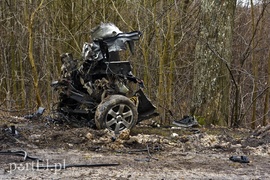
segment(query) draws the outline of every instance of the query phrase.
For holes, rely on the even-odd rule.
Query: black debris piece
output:
[[[26,161],[27,159],[31,160],[35,160],[40,162],[44,161],[38,158],[29,156],[27,152],[22,150],[16,151],[6,150],[8,151],[0,151],[0,155],[12,155],[19,156],[23,156],[23,160],[21,161]]]
[[[248,158],[249,157],[243,156],[239,156],[241,157],[236,156],[232,156],[228,159],[234,162],[245,163],[249,163],[250,162]]]
[[[196,119],[195,117],[191,116],[185,116],[180,120],[175,120],[174,119],[173,124],[180,127],[188,128],[193,127],[198,127],[199,125],[199,124]]]
[[[46,169],[44,170],[51,169],[64,169],[74,167],[97,167],[112,166],[117,166],[121,164],[117,163],[99,163],[97,164],[68,164],[64,165],[58,164],[51,165],[39,166],[35,166],[32,168],[37,169]]]
[[[4,128],[5,132],[6,132],[12,135],[13,136],[17,136],[19,134],[17,130],[16,129],[15,125],[11,125],[11,126],[6,128],[5,130]]]
[[[28,115],[24,116],[24,118],[29,119],[38,118],[42,115],[45,110],[45,108],[41,107],[39,107],[37,111],[35,113]]]

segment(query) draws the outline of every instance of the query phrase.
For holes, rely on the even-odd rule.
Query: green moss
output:
[[[206,124],[206,119],[204,117],[200,116],[195,116],[195,117],[200,125],[203,126],[207,125]]]

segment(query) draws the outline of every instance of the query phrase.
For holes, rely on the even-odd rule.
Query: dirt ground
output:
[[[35,119],[27,119],[19,117],[3,117],[0,117],[1,126],[0,124],[0,179],[113,179],[119,180],[132,179],[153,179],[157,180],[190,179],[269,179],[270,175],[270,150],[269,146],[270,134],[270,126],[261,127],[254,131],[243,129],[228,129],[220,127],[185,129],[181,129],[177,127],[155,127],[145,124],[140,124],[130,132],[124,132],[118,137],[106,130],[94,130],[87,127],[82,127],[76,128],[61,124],[60,125],[51,123],[45,118]],[[250,163],[244,163],[234,162],[229,159],[232,156],[245,156],[249,159]],[[27,153],[25,158],[24,150]]]

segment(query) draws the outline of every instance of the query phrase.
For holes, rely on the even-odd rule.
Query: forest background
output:
[[[162,124],[170,124],[173,120],[180,119],[185,115],[194,115],[201,124],[215,124],[229,126],[254,128],[259,125],[266,125],[270,118],[269,108],[270,62],[270,0],[250,1],[246,3],[239,1],[210,0],[206,1],[192,0],[98,0],[1,0],[0,4],[0,67],[0,115],[21,115],[32,111],[41,105],[49,111],[57,99],[50,85],[52,81],[59,79],[61,65],[60,54],[67,52],[73,53],[74,58],[81,59],[82,43],[91,41],[90,36],[90,30],[103,22],[112,22],[123,32],[138,30],[142,32],[144,36],[136,44],[135,55],[126,54],[125,58],[131,62],[134,74],[144,80],[146,93],[157,107],[160,114],[155,120]]]

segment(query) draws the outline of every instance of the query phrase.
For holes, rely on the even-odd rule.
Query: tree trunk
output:
[[[263,123],[262,121],[263,126],[265,126],[269,123],[269,119],[266,119],[270,116],[268,116],[269,112],[269,104],[270,88],[270,50],[269,48],[268,61],[268,71],[267,84],[267,88],[268,88],[266,92],[264,106],[264,112]]]
[[[220,1],[211,0],[207,1],[201,1],[201,7],[202,11],[200,23],[201,25],[199,33],[200,40],[196,43],[196,59],[194,68],[193,97],[193,104],[191,109],[191,113],[202,118],[208,124],[221,124],[228,123],[229,109],[230,75],[227,67],[229,67],[232,56],[232,31],[235,7],[236,7],[236,0],[230,1]]]
[[[44,0],[42,0],[37,8],[31,15],[29,21],[28,27],[29,39],[29,45],[28,50],[29,60],[31,65],[33,76],[34,89],[36,94],[36,96],[37,106],[41,106],[42,103],[40,94],[39,85],[39,79],[37,69],[35,63],[35,61],[33,55],[33,46],[34,42],[33,37],[33,25],[36,12],[40,9],[42,5]]]
[[[162,43],[164,42],[162,40],[164,35],[163,34],[161,30],[163,25],[163,20],[159,23],[161,24],[155,24],[156,36],[157,45],[158,53],[158,75],[158,91],[157,95],[158,101],[158,105],[160,108],[160,110],[159,110],[161,113],[160,122],[161,124],[165,124],[166,118],[166,111],[164,107],[166,103],[165,102],[165,93],[164,95],[165,89],[165,81],[164,70],[165,62],[164,55],[164,51],[166,51],[166,45]]]
[[[19,63],[20,75],[21,79],[20,82],[21,98],[21,108],[23,108],[24,110],[26,101],[25,82],[25,78],[23,68],[23,62],[21,48],[19,51]]]
[[[175,54],[176,48],[174,47],[175,45],[175,36],[174,32],[176,24],[176,21],[174,15],[173,17],[174,12],[167,14],[168,33],[169,31],[167,41],[169,41],[169,45],[168,45],[170,50],[168,59],[169,59],[168,67],[169,71],[167,76],[167,92],[168,99],[167,101],[169,113],[174,108],[173,103],[173,92],[174,88],[173,87],[175,79],[174,77],[175,69]]]
[[[252,61],[252,68],[254,77],[254,81],[252,97],[252,111],[251,128],[254,129],[255,129],[256,125],[256,114],[257,106],[258,84],[258,63],[256,58],[255,55],[254,49],[256,45],[255,44],[255,39],[253,39],[252,44],[252,53],[251,51],[252,57],[251,55]],[[251,12],[252,30],[252,34],[256,33],[255,32],[255,24],[254,9],[253,0],[250,0],[251,8]]]
[[[267,89],[265,93],[264,107],[264,111],[263,116],[262,125],[265,126],[268,124],[269,124],[269,105],[270,87],[270,48],[268,48],[268,62],[267,60],[268,65],[266,70],[267,74],[266,81]],[[263,15],[262,20],[262,22],[260,26],[260,38],[264,38],[264,34],[263,30],[266,23],[267,25],[267,17],[266,19]],[[263,0],[263,2],[261,6],[264,8],[267,6],[267,0]]]

